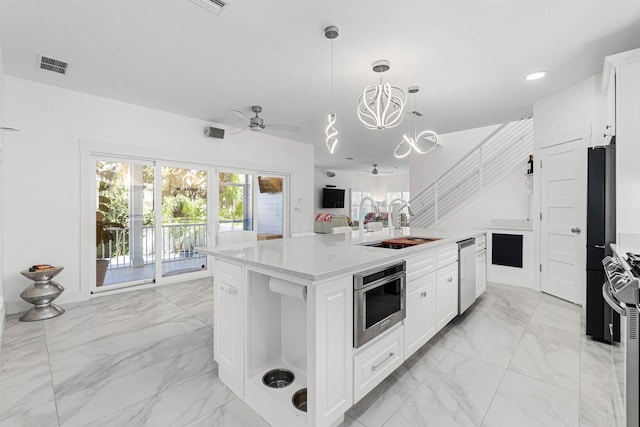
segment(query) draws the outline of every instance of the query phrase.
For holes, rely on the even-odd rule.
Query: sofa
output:
[[[347,215],[333,214],[317,214],[314,223],[314,232],[324,234],[331,234],[333,228],[338,227],[351,226],[351,219]]]

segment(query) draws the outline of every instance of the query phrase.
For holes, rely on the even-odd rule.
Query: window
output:
[[[408,201],[410,200],[410,192],[408,191],[388,191],[386,194],[386,204],[387,210],[389,210],[391,201],[398,198]]]
[[[352,189],[350,193],[351,193],[351,211],[350,216],[355,222],[361,220],[358,218],[359,212],[358,213],[359,207],[361,202],[364,197],[371,197],[371,191],[355,190]]]
[[[152,163],[145,164],[140,162],[122,161],[111,161],[100,159],[95,161],[96,209],[96,257],[97,261],[96,288],[125,283],[149,283],[155,280],[155,260],[153,243],[155,227],[154,222],[154,178],[155,168]]]
[[[162,277],[193,272],[206,269],[206,256],[200,253],[195,252],[194,248],[200,246],[206,246],[208,172],[202,169],[182,168],[166,166],[161,168],[162,192],[162,269]]]
[[[196,246],[206,246],[207,211],[207,192],[209,176],[207,170],[158,165],[152,161],[97,158],[95,162],[96,220],[96,292],[122,287],[155,282],[159,276],[172,276],[206,270],[206,255],[195,252]],[[162,187],[156,196],[156,182]],[[161,213],[157,216],[156,207],[160,207]]]
[[[284,176],[257,176],[258,186],[256,205],[256,228],[258,240],[265,240],[278,238],[282,238],[284,234],[284,205],[285,197]]]
[[[253,230],[253,194],[252,175],[229,172],[219,172],[219,232],[234,231],[249,231]]]

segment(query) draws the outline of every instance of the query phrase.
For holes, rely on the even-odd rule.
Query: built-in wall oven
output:
[[[405,294],[406,276],[406,262],[402,262],[373,269],[354,275],[354,347],[358,348],[386,331],[392,326],[402,321],[406,316],[406,298]]]
[[[605,301],[614,311],[620,315],[620,343],[614,343],[613,360],[619,387],[620,394],[625,407],[626,427],[640,427],[640,340],[638,336],[640,332],[639,313],[640,257],[630,254],[625,257],[615,253],[616,257],[606,257],[602,260],[607,279],[602,288],[602,294]],[[613,329],[613,320],[610,321],[609,328]]]

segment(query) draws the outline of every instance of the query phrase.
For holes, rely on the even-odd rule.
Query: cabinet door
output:
[[[216,270],[214,292],[214,360],[219,364],[219,375],[223,382],[228,386],[239,396],[243,397],[243,379],[244,375],[243,360],[243,353],[244,349],[243,342],[243,321],[242,298],[244,293],[242,283],[242,268],[236,265],[218,262],[216,264]]]
[[[436,291],[437,297],[436,309],[437,331],[442,328],[458,314],[458,262],[456,262],[436,271],[437,287]]]
[[[367,344],[363,350],[359,350],[353,357],[353,403],[356,403],[372,390],[401,365],[405,359],[403,353],[404,349],[403,340],[404,336],[400,325],[394,325],[389,331]]]
[[[604,114],[604,129],[602,129],[602,134],[604,139],[603,143],[608,144],[611,137],[612,136],[616,135],[616,78],[615,73],[610,78],[605,99]],[[596,138],[600,136],[596,134]]]
[[[406,304],[405,335],[405,359],[410,357],[413,353],[425,344],[429,339],[435,335],[436,319],[436,272],[431,273],[414,279],[407,283]]]
[[[476,253],[476,298],[478,297],[486,291],[486,249]]]

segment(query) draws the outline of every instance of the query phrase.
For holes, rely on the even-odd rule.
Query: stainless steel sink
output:
[[[440,238],[418,237],[410,236],[399,238],[385,240],[381,242],[376,242],[368,244],[365,244],[365,246],[382,248],[393,249],[401,249],[411,247],[418,245],[435,241],[442,239]]]
[[[376,242],[377,243],[364,244],[364,246],[393,249],[401,249],[413,246],[414,245],[408,245],[392,244],[388,243]]]

